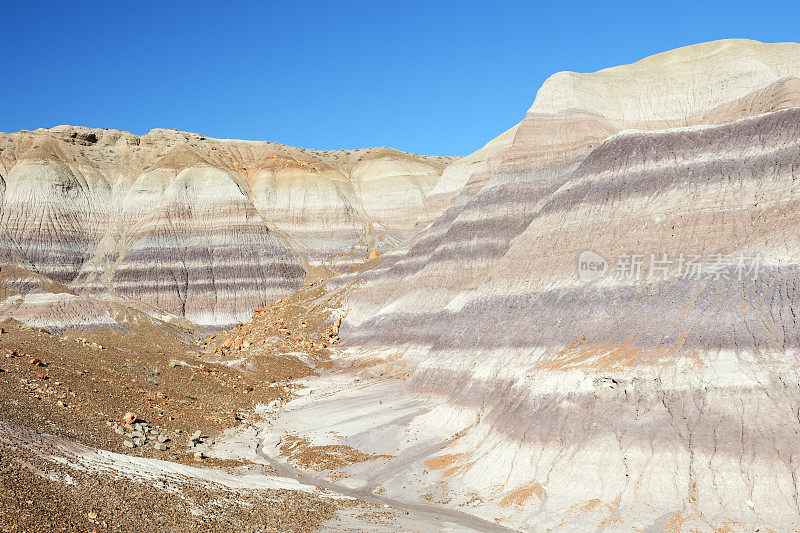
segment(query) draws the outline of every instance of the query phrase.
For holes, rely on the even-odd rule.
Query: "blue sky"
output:
[[[721,38],[742,37],[772,42],[800,40],[800,2],[741,2],[520,2],[385,3],[259,2],[6,2],[3,9],[0,117],[0,132],[68,124],[124,129],[141,134],[154,127],[176,128],[216,137],[268,140],[303,147],[325,149],[388,146],[419,153],[464,155],[522,119],[543,80],[559,70],[590,71],[630,62],[675,47]]]

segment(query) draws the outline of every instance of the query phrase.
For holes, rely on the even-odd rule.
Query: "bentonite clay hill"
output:
[[[113,131],[63,128],[3,137],[3,251],[11,264],[0,269],[3,301],[0,443],[5,528],[130,529],[210,528],[244,530],[469,531],[613,530],[682,531],[779,531],[800,529],[800,416],[800,278],[800,44],[726,40],[686,47],[592,74],[558,73],[547,79],[522,121],[470,156],[452,161],[382,150],[320,153],[262,143],[211,140],[163,129],[141,137]]]
[[[273,143],[210,139],[200,135],[168,130],[154,130],[142,137],[119,131],[60,126],[50,129],[0,135],[0,258],[45,275],[81,293],[98,297],[135,300],[204,326],[227,326],[248,318],[253,308],[296,290],[308,269],[323,264],[330,272],[398,242],[418,225],[434,218],[446,204],[431,193],[446,166],[457,158],[422,156],[381,148],[332,152],[300,149]]]

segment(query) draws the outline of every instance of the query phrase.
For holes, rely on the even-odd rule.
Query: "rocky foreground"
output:
[[[3,170],[3,230],[10,264],[1,268],[3,347],[0,425],[6,529],[26,530],[26,519],[73,529],[206,528],[253,530],[519,531],[560,530],[780,531],[800,528],[797,439],[800,434],[800,302],[798,288],[800,141],[800,44],[727,40],[686,47],[592,74],[558,73],[547,80],[522,121],[470,157],[448,161],[398,154],[315,154],[271,145],[199,139],[188,134],[159,132],[143,137],[69,129],[12,134],[5,141],[17,158]],[[106,218],[92,213],[96,203],[75,172],[80,160],[82,175],[106,184],[119,208]],[[301,172],[320,195],[279,196],[281,177]],[[78,157],[89,144],[106,159],[92,175]],[[55,184],[46,203],[22,193],[39,183]],[[57,252],[74,246],[87,254],[72,264]],[[315,169],[292,170],[291,157]],[[89,492],[99,494],[100,505],[87,504]],[[137,153],[135,141],[154,145]],[[37,208],[49,216],[25,217]]]
[[[263,408],[276,409],[298,393],[296,379],[316,373],[313,367],[330,365],[326,346],[335,341],[335,321],[322,325],[330,310],[311,311],[301,303],[309,296],[302,291],[295,296],[262,309],[250,325],[194,340],[190,332],[144,320],[125,323],[131,329],[109,328],[74,329],[60,335],[10,319],[0,323],[0,381],[0,468],[2,472],[0,528],[4,531],[91,530],[129,531],[133,530],[312,531],[343,513],[358,516],[357,522],[390,524],[407,513],[298,482],[294,476],[281,476],[268,462],[221,458],[212,450],[229,429],[252,427],[264,419]],[[320,453],[306,452],[333,463],[357,451],[341,447]],[[252,331],[252,347],[242,339]],[[13,282],[6,268],[5,287]],[[25,272],[12,268],[15,276]]]

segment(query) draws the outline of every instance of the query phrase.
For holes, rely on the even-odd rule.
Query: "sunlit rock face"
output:
[[[106,300],[137,301],[164,312],[163,324],[186,318],[202,325],[224,325],[248,317],[250,310],[294,289],[308,269],[368,261],[326,284],[325,303],[339,295],[343,349],[334,348],[328,365],[289,402],[269,412],[269,421],[221,440],[216,451],[263,456],[278,452],[284,435],[319,446],[346,445],[373,459],[322,473],[342,485],[406,504],[438,504],[461,524],[490,532],[502,526],[520,530],[799,530],[800,338],[800,45],[731,40],[691,46],[592,74],[558,73],[547,80],[522,121],[473,154],[457,161],[404,154],[387,149],[319,153],[266,143],[214,140],[162,129],[140,137],[122,132],[65,127],[0,136],[2,191],[1,257],[27,270],[8,274],[0,314],[37,320],[54,308],[61,328],[99,324],[124,326]]]
[[[160,333],[162,339],[175,340],[179,343],[192,343],[197,328],[184,319],[142,304],[137,308],[117,302],[92,298],[75,292],[50,278],[15,265],[5,264],[0,267],[0,321],[11,319],[19,321],[31,327],[46,329],[49,334],[61,334],[69,330],[83,330],[93,328],[112,328],[134,334],[143,334],[148,331]]]
[[[347,314],[339,331],[346,344],[400,349],[412,374],[392,387],[422,402],[438,401],[428,414],[387,420],[342,440],[373,452],[378,434],[399,423],[409,432],[393,431],[395,449],[410,449],[414,438],[450,444],[431,463],[398,464],[386,486],[425,493],[438,486],[436,499],[513,527],[714,528],[732,524],[783,529],[799,528],[796,437],[799,431],[800,381],[797,370],[800,335],[800,214],[800,45],[731,40],[683,48],[592,74],[558,73],[546,81],[525,117],[489,162],[468,177],[453,203],[435,222],[380,259],[369,272],[338,278],[340,287],[357,281],[346,299]],[[589,250],[606,263],[604,276],[584,282],[578,257]],[[325,409],[323,399],[306,412]]]
[[[418,156],[386,148],[333,152],[305,150],[272,143],[209,139],[199,135],[167,130],[154,130],[142,137],[119,131],[62,126],[51,129],[0,135],[0,167],[1,191],[0,260],[38,272],[80,292],[102,298],[137,301],[204,326],[224,326],[250,318],[253,309],[297,289],[308,269],[322,266],[333,272],[365,258],[370,250],[394,245],[445,208],[447,201],[431,208],[428,196],[443,170],[455,158]]]
[[[594,74],[558,73],[546,81],[524,119],[513,131],[513,141],[491,156],[488,167],[472,174],[452,206],[430,227],[413,236],[409,243],[389,255],[366,276],[368,284],[354,295],[345,325],[351,327],[389,313],[423,315],[461,306],[480,285],[501,274],[517,278],[520,284],[540,284],[552,277],[554,245],[573,245],[571,238],[562,238],[565,223],[577,225],[579,216],[566,209],[562,220],[554,218],[553,202],[573,202],[576,208],[594,207],[593,218],[604,212],[619,225],[634,222],[616,214],[616,209],[632,209],[641,198],[658,193],[688,194],[692,189],[685,183],[700,180],[698,163],[718,157],[729,161],[730,169],[745,168],[740,152],[757,159],[756,148],[746,143],[760,143],[758,131],[745,138],[746,130],[739,130],[739,138],[726,139],[738,128],[693,131],[691,127],[731,124],[777,110],[795,108],[800,100],[800,63],[796,44],[771,45],[736,40],[708,43],[653,56],[631,65],[607,69]],[[580,246],[600,244],[599,236],[617,231],[605,221],[568,252],[560,276],[577,283],[574,273]],[[512,270],[497,262],[516,244],[526,259]],[[527,250],[515,240],[524,233],[533,234],[537,226],[548,238]],[[718,198],[694,193],[688,198],[719,208]],[[654,199],[649,199],[647,217],[654,208],[673,214],[675,204],[654,205]],[[777,115],[769,120],[791,128],[790,115]],[[685,242],[686,235],[675,232],[675,241],[691,248],[693,241]],[[681,147],[681,156],[698,160],[673,159],[674,144]],[[581,195],[589,188],[596,188],[591,202],[584,201]],[[645,232],[653,239],[668,239],[650,227]],[[726,173],[709,160],[705,171]],[[757,179],[737,172],[729,180]],[[724,194],[725,201],[735,205],[738,195]],[[771,154],[791,164],[786,152]],[[399,327],[410,340],[416,333]],[[537,254],[547,259],[535,262],[530,254]],[[442,330],[438,321],[432,321],[433,330]],[[768,135],[790,137],[791,131]],[[599,173],[599,178],[585,177],[592,172]],[[635,173],[636,183],[626,181]],[[704,237],[695,232],[694,240]]]

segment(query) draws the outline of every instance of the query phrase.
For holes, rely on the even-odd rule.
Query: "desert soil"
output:
[[[46,449],[49,439],[65,439],[102,450],[230,471],[245,466],[242,462],[197,458],[187,438],[198,430],[207,444],[227,428],[252,421],[255,405],[287,401],[296,386],[292,380],[314,373],[313,364],[326,361],[327,348],[337,342],[337,322],[331,318],[327,307],[312,304],[322,293],[312,282],[296,294],[258,311],[253,321],[196,341],[156,328],[71,330],[60,336],[10,320],[0,323],[0,485],[0,531],[129,531],[138,530],[311,531],[335,515],[336,509],[355,505],[303,492],[286,490],[245,491],[232,497],[229,490],[186,485],[169,489],[107,473],[78,470],[46,458],[48,454],[34,453],[7,436],[27,432]],[[155,449],[156,438],[132,449],[125,444],[132,439],[113,431],[129,411],[148,424],[154,435],[165,435],[166,450]],[[254,465],[260,472],[271,474],[269,467]]]

